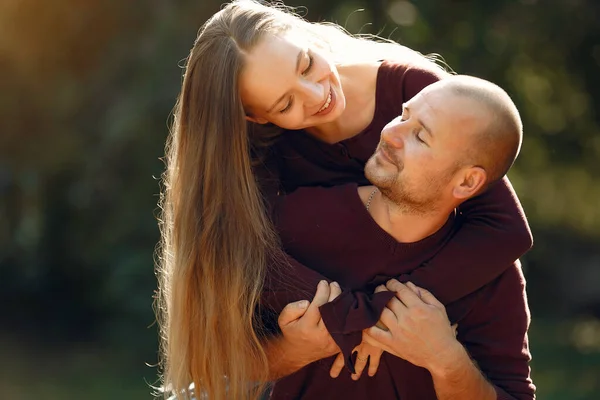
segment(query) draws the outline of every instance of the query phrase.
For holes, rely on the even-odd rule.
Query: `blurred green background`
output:
[[[157,344],[152,299],[156,284],[153,269],[153,250],[159,236],[155,216],[163,151],[170,113],[181,83],[182,64],[202,23],[221,6],[223,0],[52,0],[1,0],[0,7],[0,303],[3,307],[0,329],[0,397],[4,399],[149,399],[156,376]],[[513,96],[523,115],[526,135],[521,155],[510,175],[527,212],[535,237],[535,248],[523,259],[532,310],[531,340],[533,377],[541,400],[583,400],[600,399],[600,3],[596,0],[499,0],[491,2],[424,0],[306,0],[289,2],[310,20],[334,20],[354,33],[378,33],[425,53],[440,53],[455,71],[482,77],[501,85]]]

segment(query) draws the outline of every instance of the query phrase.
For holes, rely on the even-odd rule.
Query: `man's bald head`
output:
[[[488,185],[502,178],[508,171],[516,159],[521,147],[523,127],[519,113],[514,103],[507,93],[500,87],[488,81],[470,76],[459,75],[448,78],[434,84],[441,86],[458,99],[465,100],[467,105],[471,104],[475,111],[481,112],[481,125],[470,133],[469,147],[465,148],[463,164],[468,163],[482,167],[486,172]]]

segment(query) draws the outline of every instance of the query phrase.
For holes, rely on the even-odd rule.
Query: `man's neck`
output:
[[[360,197],[365,205],[369,204],[368,210],[376,223],[391,236],[401,243],[411,243],[419,241],[437,232],[448,220],[451,210],[433,210],[429,213],[416,213],[399,207],[386,198],[379,191],[375,191],[375,186],[358,187]]]

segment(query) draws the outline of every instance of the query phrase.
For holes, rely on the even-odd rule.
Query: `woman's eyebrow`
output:
[[[301,62],[303,58],[304,52],[304,50],[300,50],[300,51],[297,56],[296,63],[296,73],[298,73],[300,68]],[[276,106],[280,103],[287,94],[287,92],[282,95],[282,96],[278,98],[274,104],[267,110],[267,113],[271,113]]]

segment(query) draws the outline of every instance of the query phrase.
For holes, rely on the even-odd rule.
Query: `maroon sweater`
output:
[[[311,198],[294,191],[299,186],[330,186],[349,182],[368,183],[363,172],[364,165],[375,149],[383,126],[401,113],[402,104],[428,85],[443,77],[442,73],[434,69],[411,68],[384,62],[378,71],[375,115],[373,121],[364,131],[349,139],[332,145],[321,142],[302,131],[286,131],[273,147],[262,166],[257,169],[264,191],[272,207],[273,217],[281,228],[281,221],[300,212],[302,206],[327,209]],[[464,221],[461,228],[447,245],[419,261],[416,267],[399,269],[390,275],[405,281],[409,279],[416,284],[430,290],[443,304],[448,304],[473,293],[495,279],[532,246],[531,235],[518,200],[508,181],[505,179],[480,196],[466,202],[458,209]],[[352,280],[350,267],[344,269],[343,274],[349,277],[340,280],[336,274],[328,275],[310,263],[305,267],[302,254],[309,255],[310,249],[294,254],[298,259],[289,258],[285,266],[273,262],[265,286],[263,309],[266,316],[265,325],[276,330],[275,317],[288,302],[312,297],[316,289],[316,283],[325,277],[346,282],[353,281],[353,285],[342,285],[343,293],[336,301],[320,308],[322,315],[330,332],[346,356],[347,365],[352,369],[351,350],[361,341],[361,330],[374,325],[391,294],[387,293],[372,294],[377,278],[370,281]],[[296,233],[289,237],[315,236],[326,242],[332,239],[299,220],[294,227]],[[363,263],[355,268],[367,270],[380,267],[368,253],[358,259]],[[332,263],[330,257],[318,261],[319,265]],[[303,193],[320,190],[320,188],[303,188]]]
[[[399,243],[378,225],[366,210],[358,194],[355,183],[331,188],[298,189],[292,201],[286,202],[286,212],[279,225],[282,240],[288,253],[318,273],[335,280],[344,288],[354,289],[381,284],[394,276],[411,273],[437,254],[461,232],[462,216],[453,214],[438,232],[418,242],[406,244]],[[494,385],[499,399],[533,399],[535,390],[529,376],[529,353],[527,339],[529,315],[525,293],[525,283],[519,264],[510,263],[501,275],[472,293],[447,305],[447,313],[452,323],[458,323],[458,338],[482,371]],[[314,362],[295,373],[276,382],[272,393],[272,399],[394,399],[411,400],[436,398],[432,380],[428,371],[384,352],[376,375],[372,378],[364,375],[355,383],[346,370],[336,379],[330,378],[329,373],[334,357]],[[331,321],[354,330],[352,318],[334,313],[339,301],[335,300],[331,303],[329,319],[324,319],[329,329]],[[469,253],[481,258],[486,256],[474,247]],[[458,275],[445,284],[452,284],[455,279],[464,279]],[[295,270],[296,274],[303,275],[303,271]]]

